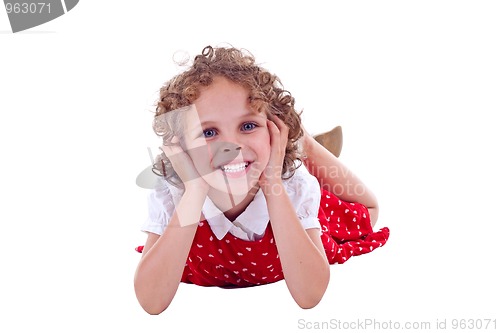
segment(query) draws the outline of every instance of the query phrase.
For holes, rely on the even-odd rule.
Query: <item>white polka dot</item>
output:
[[[221,255],[223,251],[222,249],[218,249],[218,251]]]
[[[203,245],[199,244],[197,244],[198,249],[199,248],[203,248]]]
[[[215,257],[211,254],[207,255],[212,258],[213,258]]]
[[[239,256],[243,256],[243,253],[239,252],[237,252],[238,257]]]
[[[242,271],[245,272],[249,270],[247,268],[243,268]]]
[[[235,261],[229,261],[230,264],[235,264]]]
[[[237,275],[238,273],[239,275],[239,271],[233,271],[233,273]]]
[[[246,247],[247,252],[248,251],[249,251],[253,250],[249,247]]]
[[[357,220],[355,216],[353,219],[353,222],[356,222]]]
[[[264,256],[267,256],[268,254],[268,252],[266,252],[261,254]]]
[[[213,236],[210,236],[209,240],[212,241],[213,241]]]
[[[345,213],[348,213],[349,211],[349,209],[345,209]]]
[[[257,265],[257,263],[253,262],[250,263],[255,266]]]

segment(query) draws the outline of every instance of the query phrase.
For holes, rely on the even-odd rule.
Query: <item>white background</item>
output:
[[[361,320],[370,319],[381,322],[431,322],[447,320],[448,330],[452,319],[493,319],[499,306],[498,241],[499,160],[500,60],[500,4],[495,1],[348,1],[327,3],[323,1],[241,1],[81,1],[71,12],[55,20],[22,33],[11,34],[6,13],[0,9],[0,265],[0,332],[148,332],[210,331],[226,332],[315,331],[301,328],[299,321]],[[392,235],[385,247],[332,268],[331,283],[321,303],[312,310],[301,310],[292,300],[283,282],[255,288],[228,290],[182,285],[170,308],[159,316],[148,316],[138,305],[133,290],[133,275],[140,256],[133,249],[146,238],[139,230],[146,216],[146,190],[135,186],[135,176],[149,164],[148,148],[159,144],[150,128],[154,100],[161,84],[179,70],[172,62],[172,54],[179,49],[196,55],[205,45],[224,43],[250,50],[263,66],[278,74],[304,111],[303,118],[308,130],[315,134],[341,124],[344,131],[344,149],[340,158],[377,194],[382,209],[377,227],[389,226]]]

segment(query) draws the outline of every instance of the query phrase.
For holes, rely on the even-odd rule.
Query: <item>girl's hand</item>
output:
[[[173,168],[183,183],[185,188],[186,189],[191,188],[195,189],[199,191],[204,189],[208,192],[209,186],[199,174],[191,158],[188,154],[178,143],[178,140],[175,136],[172,141],[175,145],[167,146],[163,145],[161,148],[171,163]]]
[[[285,156],[286,148],[288,141],[288,135],[289,129],[283,121],[276,116],[270,116],[271,120],[267,119],[267,124],[270,135],[270,146],[271,144],[270,158],[267,166],[264,170],[260,177],[259,182],[260,187],[262,188],[265,195],[272,193],[272,186],[276,184],[281,184],[282,178],[283,161]]]

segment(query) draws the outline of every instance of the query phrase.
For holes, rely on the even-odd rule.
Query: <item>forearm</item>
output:
[[[174,214],[164,232],[148,250],[145,246],[145,252],[137,268],[134,281],[136,294],[140,304],[149,314],[158,314],[165,310],[171,302],[178,288],[200,217],[201,209],[205,197],[203,195],[190,193],[183,196],[178,205]]]
[[[282,185],[275,185],[273,195],[266,197],[270,219],[279,254],[285,280],[288,288],[292,296],[299,306],[306,308],[314,307],[321,299],[328,285],[330,275],[330,268],[323,249],[318,236],[316,245],[302,226],[291,203],[289,198]]]

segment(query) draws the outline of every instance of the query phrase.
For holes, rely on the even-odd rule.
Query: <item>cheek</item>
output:
[[[187,148],[187,152],[192,161],[193,165],[200,175],[208,174],[213,171],[212,169],[210,156],[208,146],[204,145],[192,147]]]

